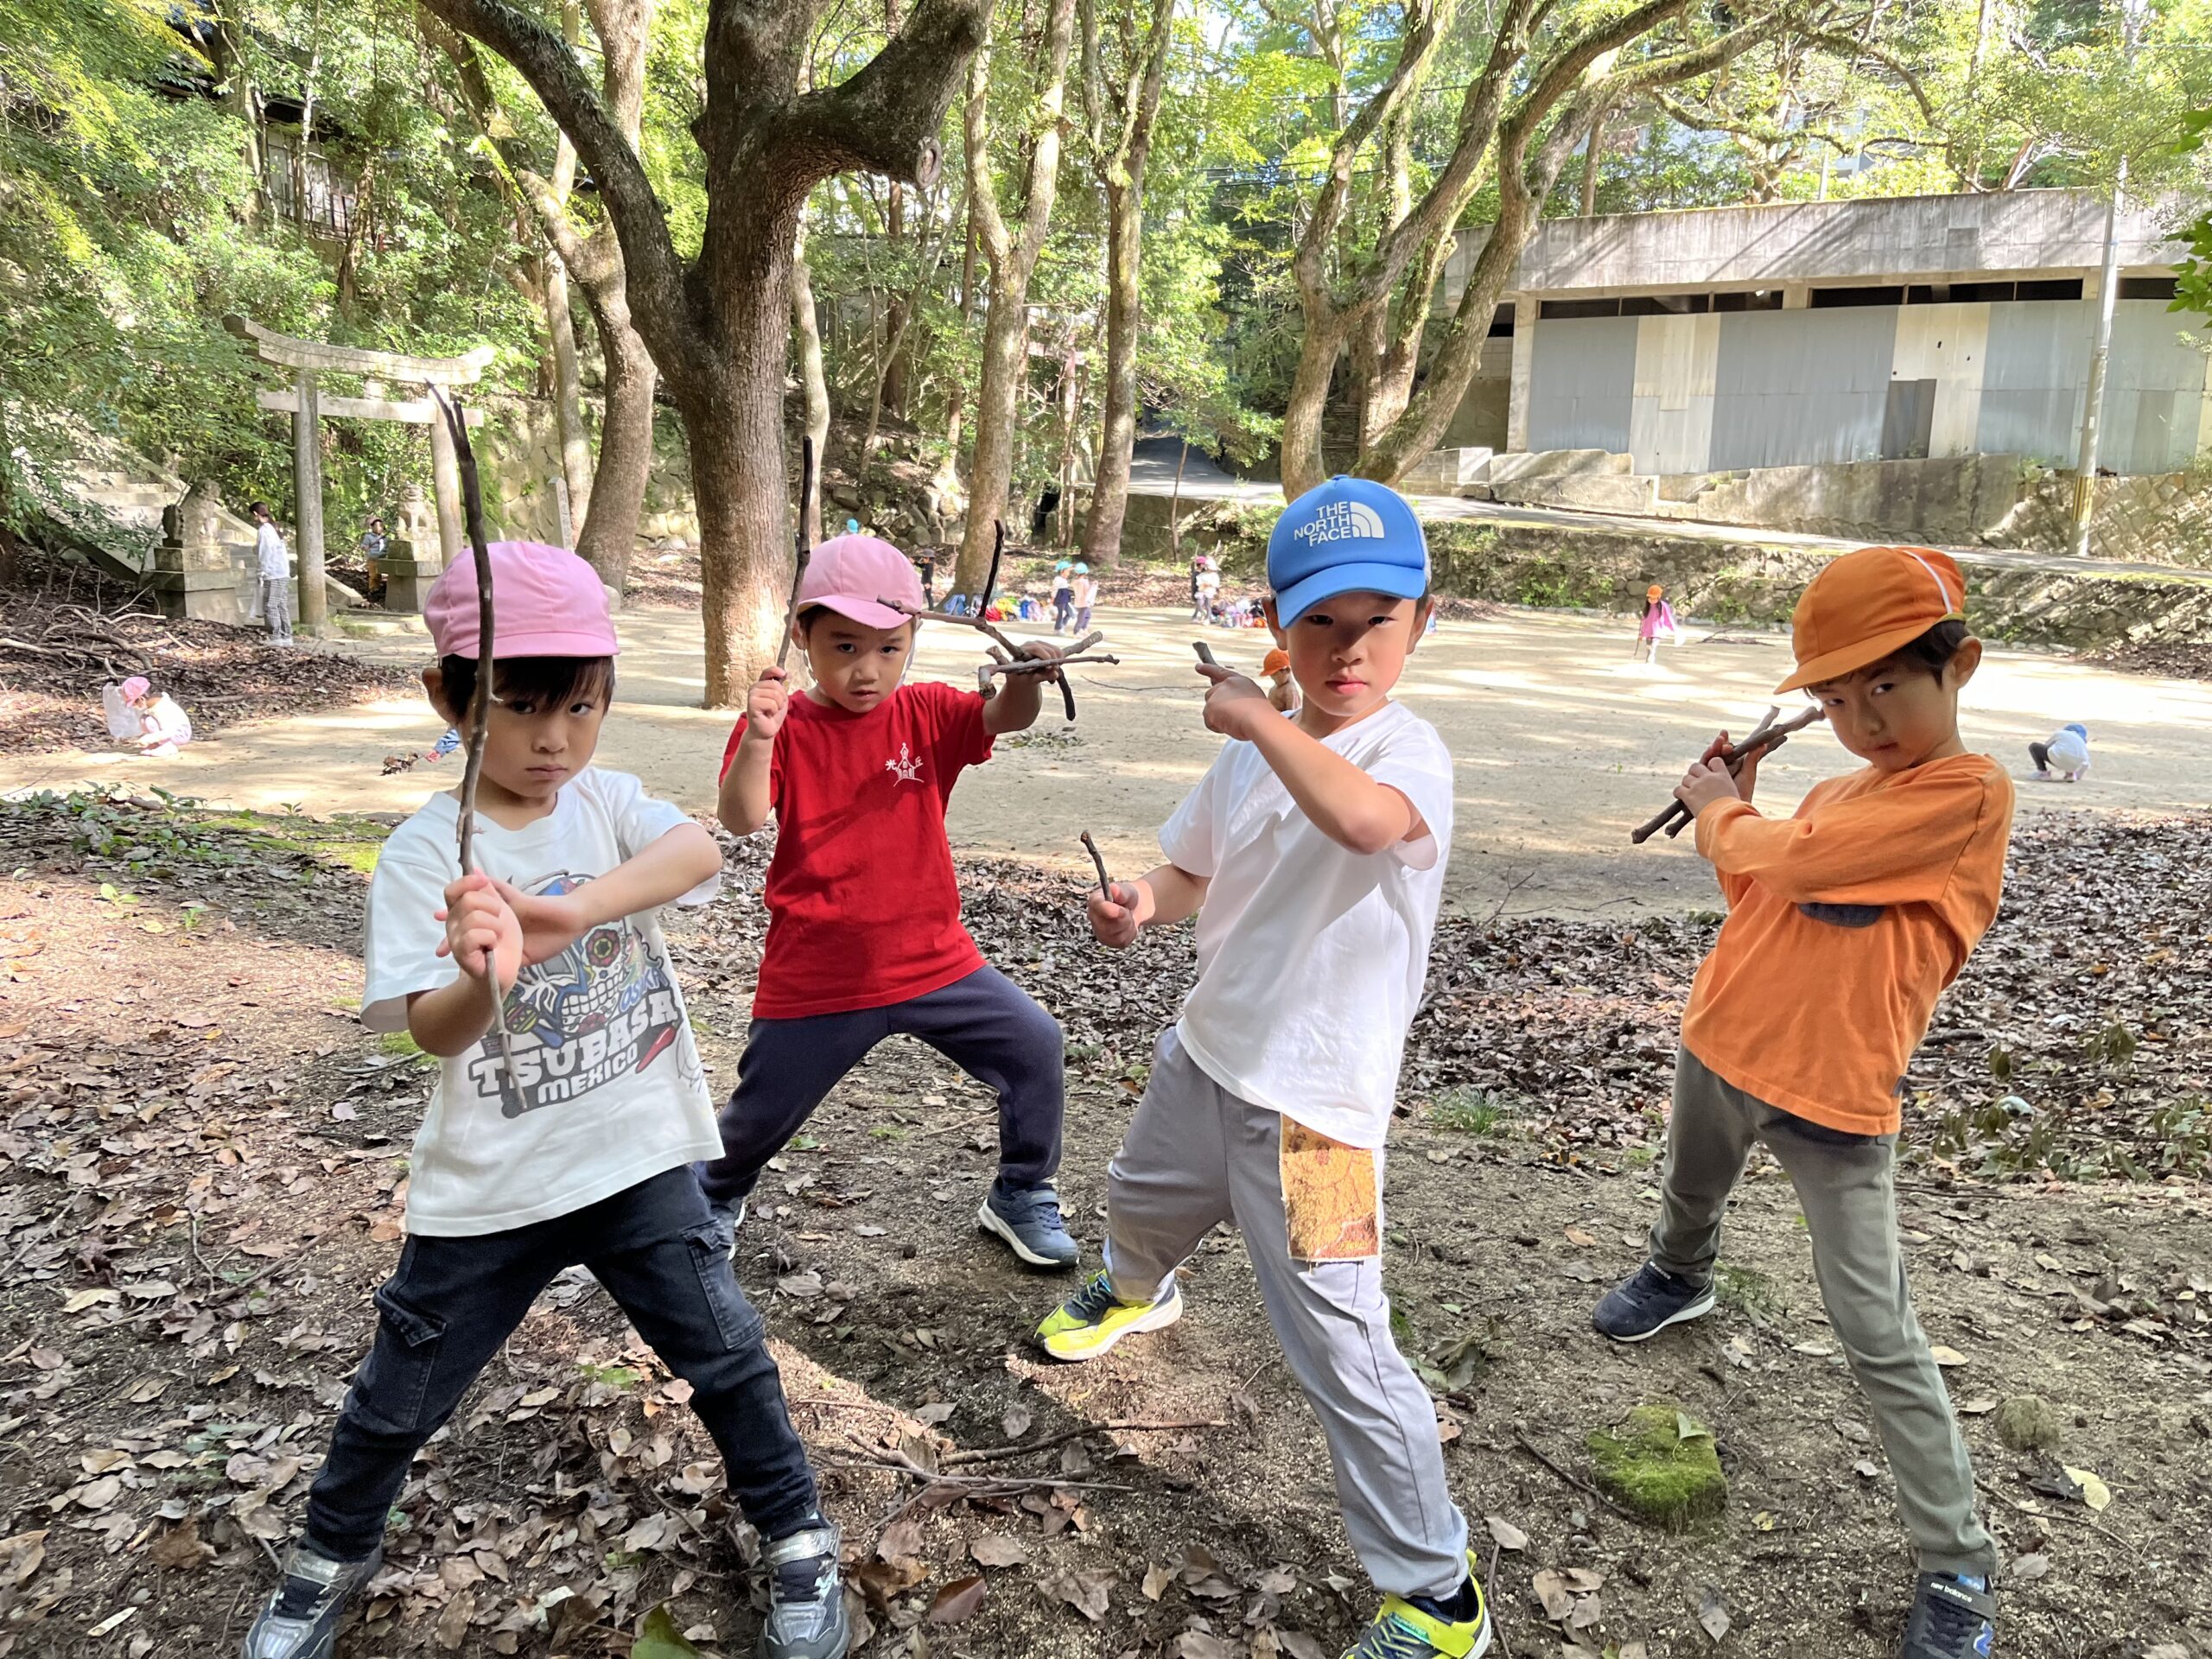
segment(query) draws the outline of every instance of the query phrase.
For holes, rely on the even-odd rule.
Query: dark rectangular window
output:
[[[1950,284],[1949,290],[1951,299],[1957,302],[2009,302],[2015,297],[2016,284],[2011,282],[1990,281]]]
[[[1875,306],[1897,306],[1904,303],[1904,289],[1901,286],[1851,286],[1813,289],[1809,297],[1814,308]]]
[[[1680,294],[1676,295],[1632,296],[1621,302],[1621,315],[1624,316],[1701,315],[1710,310],[1712,296],[1705,294]]]
[[[1713,310],[1717,313],[1732,313],[1783,309],[1783,295],[1780,289],[1764,290],[1722,292],[1713,295]]]
[[[2123,277],[2119,281],[2118,297],[2123,300],[2145,300],[2171,301],[2177,296],[2177,278],[2170,277]]]
[[[2016,286],[2016,298],[2021,301],[2069,301],[2083,298],[2083,282],[2079,277],[2069,279],[2050,279],[2019,282]]]
[[[1617,298],[1546,301],[1540,302],[1540,318],[1543,320],[1569,320],[1615,317],[1621,315],[1622,302]]]
[[[1923,305],[1950,302],[1955,296],[1950,284],[1910,284],[1906,290],[1905,303],[1909,305]]]
[[[1510,337],[1515,332],[1515,305],[1504,302],[1495,308],[1488,331],[1488,338]]]

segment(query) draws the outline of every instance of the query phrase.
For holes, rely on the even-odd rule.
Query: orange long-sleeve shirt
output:
[[[1897,1087],[1942,992],[1956,976],[1997,911],[2015,798],[2010,776],[1988,756],[1964,753],[1894,774],[1870,769],[1816,785],[1789,820],[1768,819],[1746,802],[1723,802],[1698,815],[1697,849],[1713,864],[1731,911],[1714,948],[1699,969],[1683,1021],[1683,1046],[1722,1078],[1771,1105],[1835,1130],[1869,1135],[1895,1132],[1901,1126]]]

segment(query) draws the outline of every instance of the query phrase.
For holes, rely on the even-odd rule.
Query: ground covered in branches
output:
[[[0,593],[0,753],[113,747],[102,712],[101,690],[106,682],[143,674],[178,701],[200,734],[254,721],[343,706],[414,684],[414,675],[401,666],[319,650],[272,646],[264,629],[164,617],[142,608],[101,609],[19,591]]]
[[[0,1653],[185,1655],[231,1651],[291,1530],[401,1233],[405,1152],[430,1078],[418,1055],[361,1034],[354,1015],[359,905],[383,830],[369,821],[254,818],[86,798],[0,805]],[[1911,1573],[1879,1450],[1822,1321],[1786,1183],[1762,1160],[1731,1222],[1720,1314],[1640,1350],[1609,1349],[1586,1331],[1588,1302],[1637,1258],[1680,1001],[1713,921],[1459,920],[1443,930],[1394,1136],[1387,1267],[1403,1340],[1431,1376],[1454,1487],[1476,1522],[1506,1655],[1889,1654]],[[798,1416],[845,1535],[869,1654],[1307,1659],[1339,1651],[1370,1601],[1335,1519],[1319,1435],[1275,1357],[1236,1239],[1211,1238],[1191,1264],[1184,1324],[1090,1368],[1047,1368],[1021,1339],[1065,1282],[1027,1276],[971,1231],[993,1146],[991,1103],[925,1050],[892,1045],[847,1084],[787,1153],[741,1238],[741,1273],[768,1313]],[[2200,1098],[2209,1017],[2189,963],[2212,927],[2212,820],[2031,823],[2018,838],[2006,912],[1914,1066],[1901,1197],[1918,1299],[1962,1410],[2009,1573],[2002,1643],[2012,1654],[2175,1659],[2210,1624],[2205,1518],[2212,1510],[2212,1233]],[[605,1295],[579,1273],[551,1290],[414,1470],[351,1654],[620,1654],[647,1624],[707,1653],[747,1653],[757,1621],[710,1445]],[[1084,940],[1072,883],[1014,863],[969,867],[969,922],[988,951],[1060,1015],[1071,1042],[1067,1205],[1094,1251],[1104,1168],[1188,967],[1188,939],[1169,936],[1112,957]],[[1586,1438],[1649,1402],[1669,1401],[1713,1431],[1732,1491],[1722,1516],[1679,1536],[1628,1522],[1590,1491]],[[671,932],[710,1062],[732,1076],[760,931],[761,847],[732,849],[729,893]],[[1996,1433],[1999,1403],[2032,1391],[2054,1407],[2055,1448],[2014,1451]]]

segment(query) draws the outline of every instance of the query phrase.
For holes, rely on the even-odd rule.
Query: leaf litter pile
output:
[[[104,610],[16,593],[0,594],[0,753],[32,753],[73,747],[96,750],[113,748],[100,703],[103,684],[142,674],[177,701],[202,734],[254,720],[351,705],[381,692],[399,693],[415,683],[412,673],[401,667],[308,647],[273,647],[263,628],[163,617],[152,612],[130,609]]]
[[[272,1580],[403,1234],[406,1149],[431,1079],[419,1055],[358,1028],[358,922],[380,824],[194,813],[125,798],[0,804],[0,1654],[229,1652]],[[1505,1655],[1892,1652],[1912,1579],[1882,1451],[1820,1312],[1787,1184],[1760,1154],[1730,1220],[1716,1316],[1637,1350],[1608,1349],[1586,1330],[1590,1301],[1638,1260],[1681,1001],[1714,923],[1447,920],[1410,1052],[1393,1146],[1386,1266],[1401,1341],[1431,1383],[1452,1486],[1473,1524]],[[1020,1272],[970,1219],[995,1164],[995,1103],[931,1052],[898,1042],[848,1081],[771,1169],[741,1241],[741,1276],[769,1319],[793,1411],[841,1527],[862,1654],[1313,1659],[1340,1652],[1372,1604],[1334,1516],[1325,1448],[1267,1332],[1238,1242],[1218,1230],[1186,1268],[1185,1322],[1084,1368],[1052,1368],[1023,1339],[1070,1281]],[[2208,1020],[2190,966],[2212,937],[2212,820],[2082,817],[2022,827],[2004,917],[1944,1008],[1910,1075],[1900,1200],[1916,1294],[1962,1416],[2005,1565],[2006,1649],[2181,1659],[2212,1618],[2202,1517],[2212,1504],[2212,1245],[2201,1120]],[[685,1395],[582,1269],[558,1280],[410,1471],[348,1653],[744,1654],[758,1631],[757,1543],[736,1520]],[[1055,1010],[1070,1042],[1067,1212],[1095,1262],[1104,1169],[1189,969],[1188,937],[1158,937],[1116,957],[1086,941],[1074,881],[1010,863],[967,867],[968,920],[988,954]],[[1586,1440],[1656,1401],[1716,1442],[1731,1490],[1723,1514],[1677,1535],[1630,1520],[1597,1487]],[[763,845],[732,845],[725,896],[670,927],[708,1059],[732,1077],[760,936]]]

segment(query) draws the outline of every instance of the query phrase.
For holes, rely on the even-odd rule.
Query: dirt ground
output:
[[[1631,664],[1625,623],[1554,613],[1511,611],[1440,626],[1415,657],[1401,695],[1439,726],[1458,763],[1458,796],[1450,899],[1465,912],[1629,913],[1709,906],[1711,882],[1681,842],[1631,849],[1627,830],[1663,804],[1683,765],[1718,726],[1747,728],[1788,667],[1785,635],[1694,630],[1688,647],[1665,650],[1656,669]],[[1077,833],[1090,827],[1118,874],[1156,861],[1155,830],[1218,748],[1198,719],[1188,621],[1170,611],[1102,608],[1096,617],[1122,664],[1079,672],[1079,719],[1067,727],[1050,698],[1046,717],[955,791],[950,823],[955,845],[975,855],[1017,856],[1073,872],[1083,867]],[[1968,737],[2028,776],[2024,744],[2072,720],[2090,727],[2097,764],[2083,785],[2024,784],[2025,810],[2170,810],[2202,804],[2212,788],[2212,683],[2132,675],[2045,655],[1993,651],[1969,693]],[[0,792],[125,779],[228,805],[309,812],[411,811],[438,783],[431,768],[379,775],[387,753],[428,750],[442,728],[416,697],[276,718],[194,745],[174,760],[150,760],[73,751],[0,758]],[[622,686],[599,756],[695,811],[709,811],[729,715],[698,708],[704,685],[696,613],[642,607],[623,615]],[[1848,760],[1818,733],[1796,740],[1762,771],[1763,800],[1787,804]],[[981,658],[966,631],[927,628],[917,672],[957,682]],[[1221,659],[1252,671],[1265,651],[1265,634],[1208,631]],[[421,663],[427,640],[406,636],[343,647],[378,659]]]
[[[0,814],[0,1654],[168,1659],[231,1653],[290,1532],[398,1245],[405,1151],[430,1079],[419,1058],[359,1030],[358,931],[375,825],[200,815],[91,802]],[[1732,1211],[1717,1315],[1637,1350],[1610,1347],[1587,1329],[1589,1303],[1641,1250],[1675,1020],[1710,920],[1452,922],[1412,1046],[1390,1167],[1386,1273],[1405,1349],[1431,1369],[1452,1489],[1476,1526],[1504,1656],[1882,1657],[1894,1651],[1912,1572],[1882,1452],[1824,1324],[1788,1184],[1762,1157]],[[1183,1323],[1087,1368],[1049,1367],[1023,1338],[1070,1281],[1030,1275],[975,1233],[971,1215],[995,1164],[993,1103],[928,1051],[899,1042],[855,1073],[783,1157],[741,1238],[741,1277],[764,1309],[851,1569],[873,1656],[980,1659],[1328,1659],[1372,1605],[1335,1516],[1324,1445],[1269,1338],[1238,1240],[1217,1235],[1190,1267]],[[2017,846],[2012,906],[1916,1064],[1900,1192],[1913,1285],[1961,1409],[2007,1572],[1999,1654],[2047,1659],[2206,1659],[2212,1655],[2212,1214],[2201,1059],[2212,1039],[2187,955],[2212,933],[2212,820],[2029,825]],[[710,1446],[618,1311],[581,1272],[556,1283],[415,1468],[387,1539],[387,1565],[340,1655],[620,1655],[652,1607],[709,1655],[745,1655],[758,1627]],[[1072,880],[1013,862],[963,863],[969,925],[1067,1028],[1070,1094],[1063,1194],[1095,1262],[1106,1166],[1141,1084],[1150,1038],[1189,977],[1188,937],[1168,934],[1111,957],[1082,937]],[[1624,1520],[1589,1489],[1585,1436],[1658,1399],[1710,1427],[1732,1486],[1726,1511],[1684,1536]],[[760,941],[762,846],[731,845],[726,893],[670,930],[708,1062],[732,1078]],[[2032,1391],[2058,1409],[2055,1452],[2008,1451],[1991,1408]],[[2127,1184],[2055,1179],[2124,1135],[2150,1166]],[[2018,1090],[2056,1130],[2018,1147],[1999,1090]],[[2161,1174],[2159,1143],[2194,1149]]]

